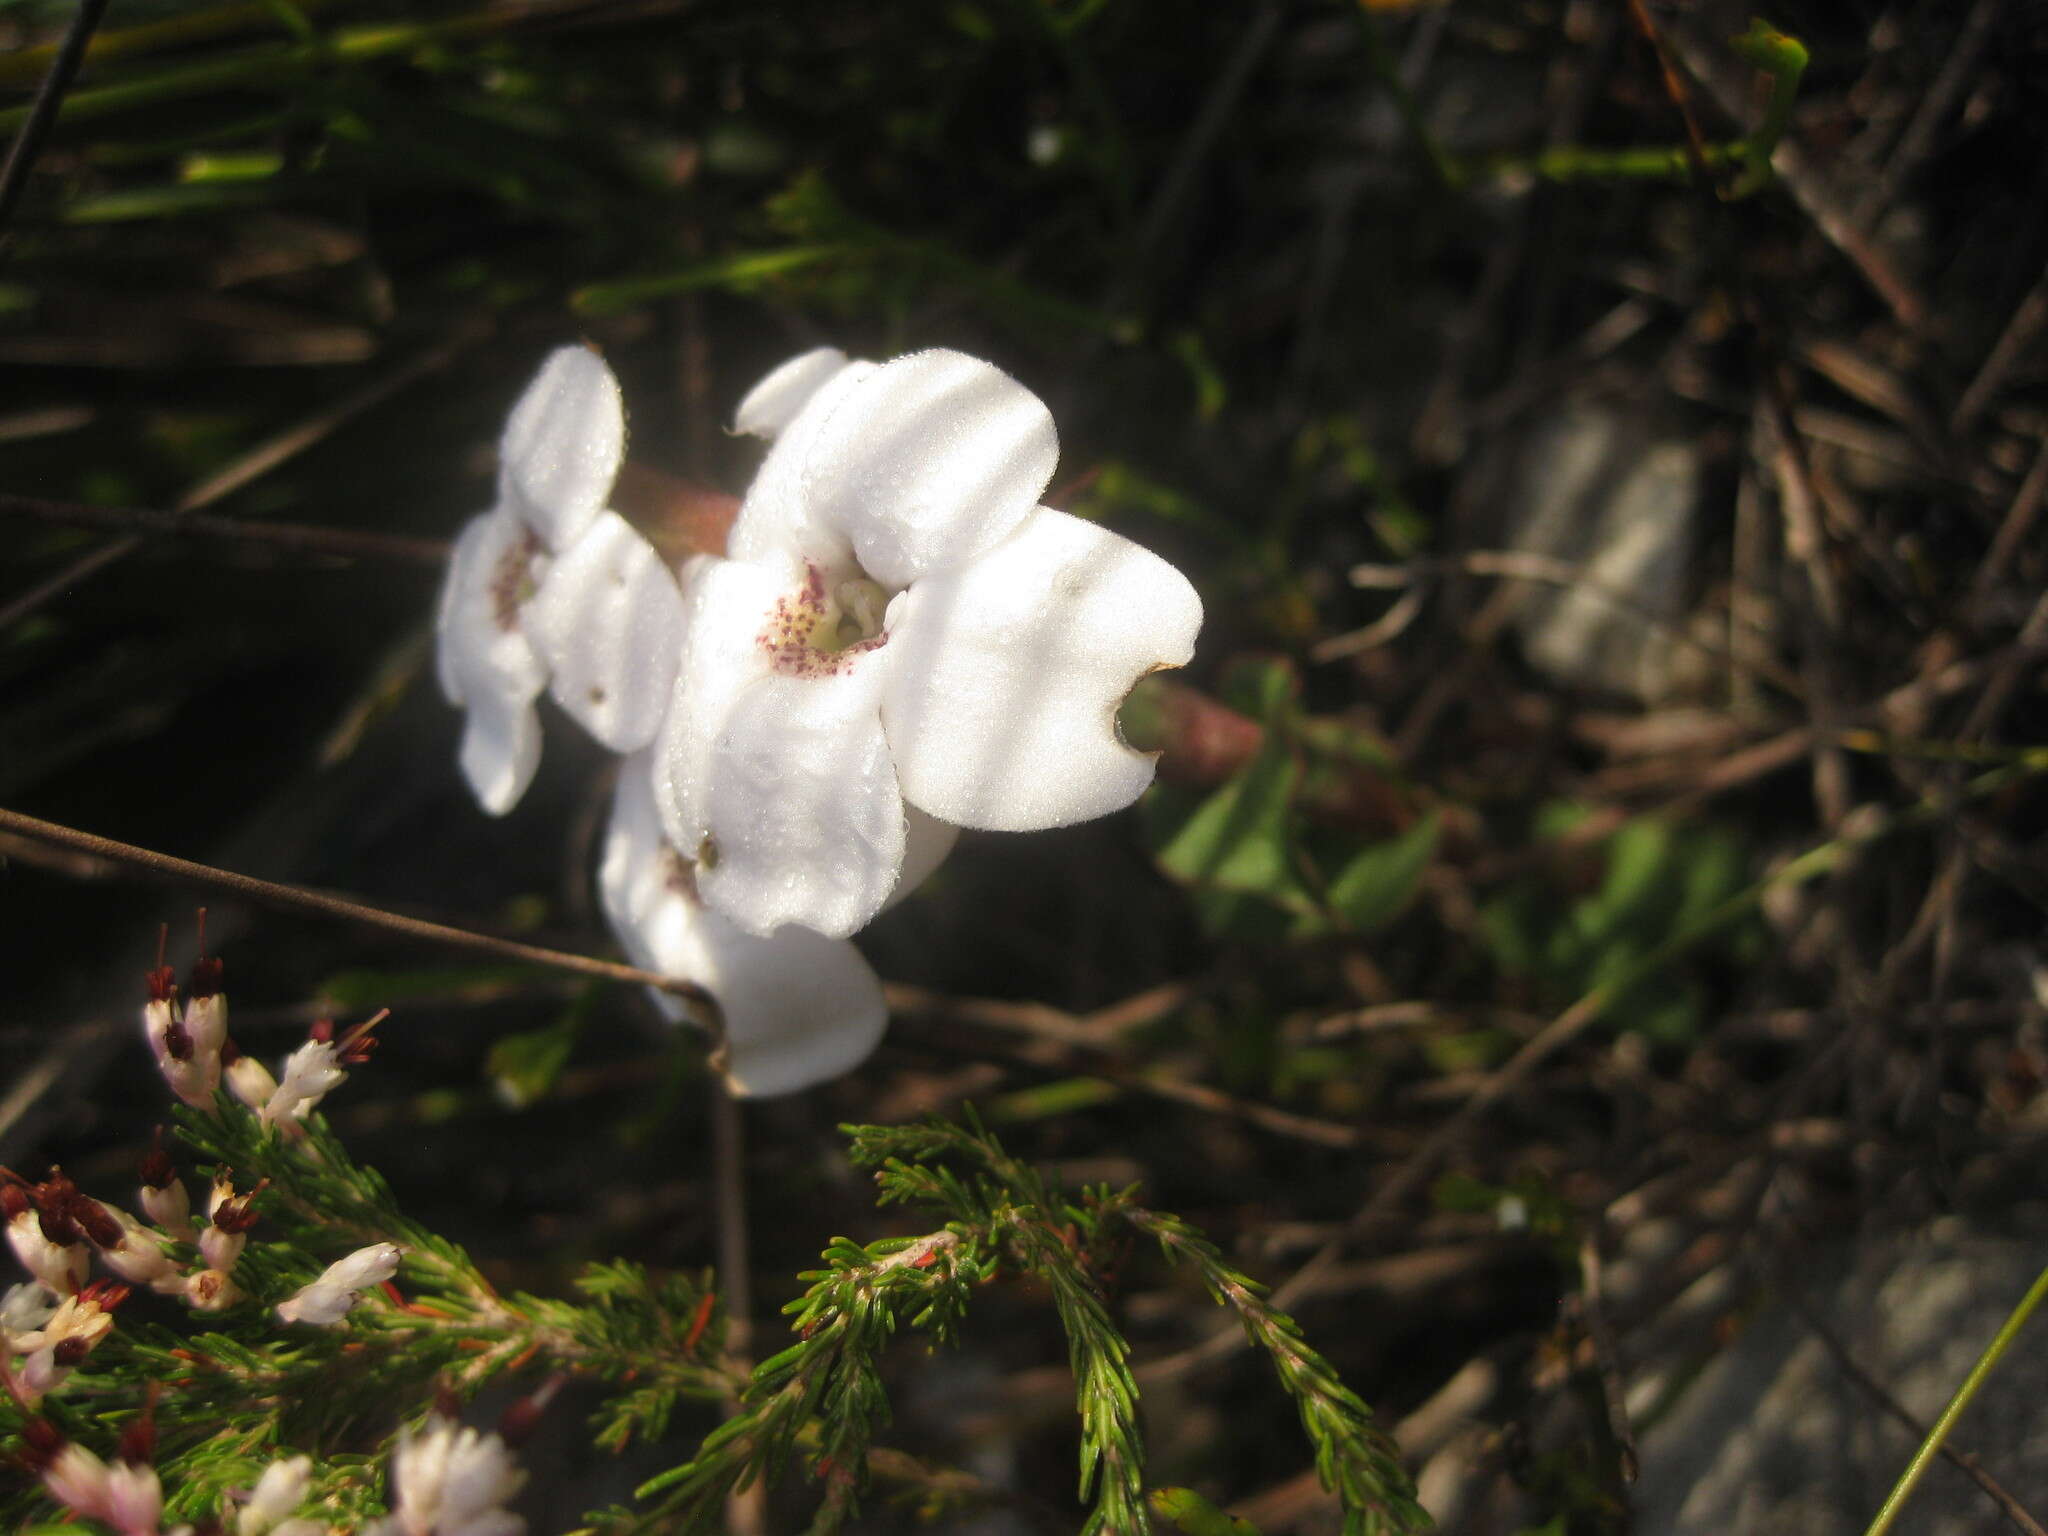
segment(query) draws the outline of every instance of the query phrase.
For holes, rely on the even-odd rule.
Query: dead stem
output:
[[[709,995],[697,984],[589,956],[555,950],[399,914],[315,890],[273,882],[189,861],[0,808],[0,829],[183,883],[233,893],[267,907],[331,917],[445,946],[460,948],[582,975],[594,979],[651,986],[693,1001],[710,1002]]]

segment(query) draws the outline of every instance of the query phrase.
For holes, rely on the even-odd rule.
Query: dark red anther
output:
[[[335,1027],[333,1019],[319,1019],[312,1024],[308,1033],[309,1042],[328,1043],[333,1040]]]
[[[67,1443],[61,1432],[49,1420],[39,1417],[29,1417],[21,1425],[22,1458],[31,1472],[39,1474],[54,1462]]]
[[[193,1042],[189,1032],[180,1020],[173,1018],[167,1023],[164,1032],[165,1053],[172,1059],[180,1062],[189,1061],[193,1055]]]
[[[74,1335],[57,1342],[52,1348],[52,1359],[57,1366],[68,1368],[78,1366],[89,1353],[90,1345],[84,1337]]]
[[[243,1055],[238,1045],[231,1036],[224,1036],[220,1056],[221,1063],[223,1068],[232,1067]]]
[[[59,1167],[52,1166],[41,1183],[28,1187],[27,1193],[38,1213],[44,1235],[52,1242],[68,1245],[84,1241],[84,1223],[98,1224],[92,1219],[103,1214],[95,1205],[88,1216],[84,1208],[86,1197]]]
[[[566,1373],[558,1372],[553,1374],[533,1392],[513,1400],[500,1415],[497,1428],[498,1433],[508,1446],[517,1447],[527,1442],[539,1426],[543,1414],[556,1394],[569,1378]]]
[[[118,1220],[98,1201],[74,1189],[66,1203],[65,1212],[95,1246],[103,1249],[117,1247],[123,1239],[123,1229]]]
[[[222,1201],[212,1214],[212,1225],[229,1234],[247,1233],[256,1223],[260,1216],[254,1208],[255,1199],[267,1186],[270,1181],[266,1177],[245,1195]]]
[[[342,1065],[359,1066],[367,1063],[379,1042],[372,1032],[378,1024],[389,1017],[389,1009],[384,1009],[348,1031],[337,1043],[337,1061]]]
[[[222,990],[223,962],[217,957],[202,957],[193,962],[188,978],[188,990],[190,999],[194,1001],[217,994]]]
[[[36,1199],[39,1206],[54,1205],[62,1206],[79,1193],[77,1186],[62,1170],[61,1166],[52,1164],[48,1167],[44,1180],[31,1188],[32,1197]]]
[[[67,1213],[38,1207],[38,1221],[42,1234],[47,1241],[59,1247],[70,1247],[84,1242],[84,1235]]]
[[[151,1149],[143,1158],[139,1172],[141,1183],[148,1188],[158,1190],[166,1188],[177,1178],[175,1168],[164,1146],[164,1128],[160,1125],[155,1128]]]
[[[11,1175],[0,1182],[0,1207],[10,1222],[31,1210],[31,1202],[25,1186],[18,1180],[18,1175]]]

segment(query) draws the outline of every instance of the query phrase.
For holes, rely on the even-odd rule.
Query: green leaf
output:
[[[1269,726],[1292,724],[1301,687],[1301,680],[1295,666],[1283,656],[1247,656],[1232,659],[1223,670],[1218,691],[1224,702],[1232,708],[1261,720]]]
[[[1330,883],[1326,893],[1329,904],[1359,930],[1371,931],[1392,922],[1410,903],[1433,856],[1441,826],[1441,816],[1433,811],[1399,836],[1366,849],[1353,858]]]
[[[513,1108],[524,1108],[545,1095],[553,1086],[568,1061],[595,994],[595,987],[583,989],[555,1023],[539,1030],[504,1036],[494,1043],[487,1057],[486,1070],[499,1097]]]
[[[826,261],[859,254],[842,244],[822,244],[743,252],[692,263],[670,271],[586,286],[572,294],[571,305],[582,316],[605,316],[655,301],[704,288],[725,288],[744,293],[765,280]]]
[[[994,1098],[985,1105],[989,1119],[1001,1124],[1053,1118],[1117,1099],[1123,1091],[1114,1084],[1097,1077],[1073,1077],[1034,1086]]]
[[[1208,797],[1158,852],[1159,865],[1171,875],[1192,883],[1260,894],[1277,893],[1293,884],[1295,878],[1287,853],[1287,818],[1299,769],[1285,748],[1269,744],[1247,767]]]
[[[1249,1521],[1227,1514],[1193,1491],[1183,1487],[1167,1487],[1153,1489],[1148,1496],[1154,1512],[1185,1536],[1261,1536]]]
[[[1282,727],[1293,712],[1300,679],[1285,659],[1244,658],[1231,665],[1223,678],[1223,692],[1233,707],[1267,722],[1266,734],[1259,755],[1173,826],[1171,799],[1155,795],[1148,807],[1157,861],[1168,875],[1206,890],[1255,895],[1299,913],[1321,916],[1321,906],[1303,885],[1293,854],[1290,809],[1303,769]]]
[[[1479,923],[1496,963],[1504,972],[1539,978],[1547,997],[1559,1001],[1600,988],[1623,987],[1607,1004],[1616,1025],[1664,1044],[1683,1044],[1696,1034],[1711,997],[1698,978],[1681,973],[1630,985],[1629,980],[1645,958],[1680,934],[1706,921],[1743,886],[1751,855],[1742,837],[1727,825],[1684,825],[1645,816],[1626,824],[1600,847],[1599,885],[1569,901],[1551,879],[1521,881],[1486,904]],[[1537,820],[1540,836],[1561,836],[1578,817],[1573,809],[1554,807]],[[1739,924],[1729,930],[1721,963],[1740,964],[1754,931]],[[1583,868],[1591,852],[1574,854],[1574,862]]]
[[[1207,351],[1199,332],[1185,329],[1172,339],[1171,350],[1186,370],[1194,388],[1197,419],[1206,424],[1214,421],[1224,408],[1227,398],[1227,384]]]
[[[1070,510],[1077,516],[1113,524],[1136,518],[1147,518],[1197,531],[1225,547],[1238,552],[1248,548],[1247,530],[1202,501],[1157,479],[1132,463],[1112,459],[1103,462],[1091,483],[1081,490]]]
[[[334,973],[312,988],[322,1005],[339,1013],[383,1007],[402,999],[421,1001],[495,997],[525,985],[555,986],[560,976],[533,966],[449,966],[414,970],[353,970]]]

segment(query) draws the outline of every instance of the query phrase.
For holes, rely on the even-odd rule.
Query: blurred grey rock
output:
[[[1587,585],[1528,587],[1514,623],[1528,661],[1558,683],[1655,702],[1669,696],[1682,681],[1673,663],[1687,648],[1643,614],[1683,627],[1687,565],[1694,545],[1699,496],[1699,453],[1634,406],[1581,396],[1566,400],[1536,421],[1495,475],[1505,547],[1580,567]],[[1630,606],[1617,604],[1595,587],[1626,595]]]
[[[1642,1438],[1642,1471],[1635,1490],[1636,1530],[1651,1536],[1858,1536],[1883,1501],[1919,1441],[1842,1368],[1792,1302],[1779,1300],[1766,1307]],[[1803,1268],[1796,1296],[1840,1339],[1859,1366],[1923,1423],[1931,1423],[2048,1259],[2048,1241],[1995,1238],[1947,1218],[1918,1233],[1835,1253]],[[2048,1514],[2048,1338],[2039,1319],[2008,1353],[1950,1437],[2038,1518]],[[1929,1471],[1895,1529],[1902,1536],[1988,1536],[2013,1529],[1987,1495],[1945,1459]]]

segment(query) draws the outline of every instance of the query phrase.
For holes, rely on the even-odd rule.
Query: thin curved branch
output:
[[[0,808],[0,830],[185,883],[230,893],[272,908],[331,917],[429,942],[538,965],[601,980],[650,986],[696,1002],[711,1004],[714,999],[696,983],[581,954],[555,950],[399,914],[307,888],[272,882],[179,858]]]

